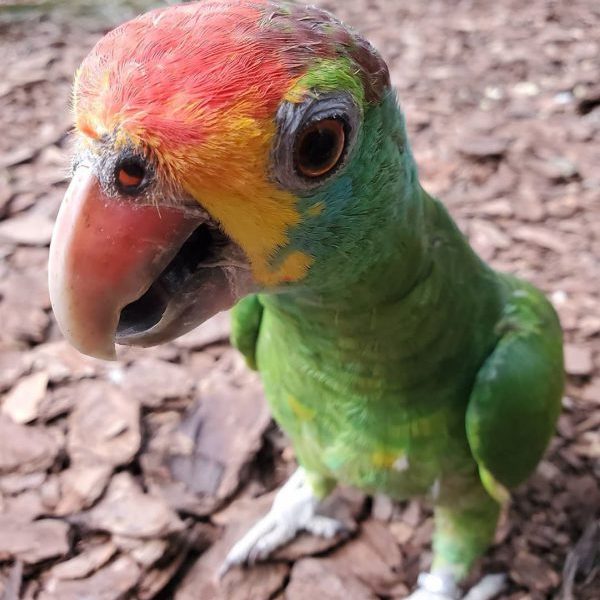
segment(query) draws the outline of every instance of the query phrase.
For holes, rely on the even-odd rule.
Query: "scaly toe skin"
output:
[[[430,574],[422,574],[419,581],[421,586],[412,594],[406,600],[458,600],[461,596],[456,586],[453,591],[449,581],[444,584],[444,580],[440,578],[440,583],[448,586],[448,590],[443,589],[443,585],[438,586],[435,580],[437,576]],[[472,587],[466,595],[462,597],[462,600],[491,600],[504,590],[506,587],[508,579],[506,575],[502,574],[494,574],[483,577],[477,584]]]
[[[304,527],[311,534],[328,539],[332,538],[341,533],[345,534],[349,533],[348,527],[342,522],[332,518],[319,515],[315,515]]]
[[[232,567],[244,564],[251,564],[254,562],[253,557],[253,551],[257,544],[276,527],[276,523],[270,512],[255,524],[230,550],[218,573],[218,577],[222,578]]]
[[[278,525],[267,533],[256,542],[250,552],[248,564],[253,564],[258,561],[266,559],[274,550],[285,544],[292,539],[296,535],[296,531],[287,527]]]

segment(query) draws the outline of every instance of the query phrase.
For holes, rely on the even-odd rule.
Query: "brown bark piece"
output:
[[[331,564],[327,559],[321,560],[306,558],[296,563],[292,569],[290,581],[285,591],[285,600],[305,600],[310,598],[322,600],[338,600],[342,599],[363,600],[377,600],[378,596],[366,585],[354,577],[342,574],[331,568]]]
[[[160,489],[172,506],[199,514],[205,514],[213,510],[233,493],[239,485],[242,472],[262,445],[262,437],[270,421],[270,416],[258,378],[253,375],[243,387],[236,387],[232,381],[224,380],[218,386],[213,382],[203,393],[200,401],[190,412],[177,431],[165,436],[163,444],[163,456],[156,454],[148,457],[144,463],[146,475],[152,485]],[[169,467],[169,475],[164,468],[165,462]]]
[[[69,549],[68,538],[69,526],[60,520],[44,519],[31,522],[18,514],[10,513],[0,514],[0,560],[15,559],[21,560],[27,564],[33,564],[47,559],[66,554]]]
[[[14,347],[5,347],[0,343],[0,392],[3,392],[14,386],[18,379],[28,371],[31,363],[28,356]]]
[[[55,515],[65,515],[75,513],[92,506],[104,491],[110,479],[113,469],[111,465],[90,458],[78,461],[69,468],[61,472],[59,476],[61,491],[60,499],[55,509]]]
[[[463,154],[470,158],[480,159],[501,157],[506,151],[508,147],[508,142],[488,135],[469,135],[459,137],[456,144],[459,151]]]
[[[41,371],[34,373],[23,378],[19,382],[4,398],[1,405],[2,412],[11,418],[14,422],[23,424],[28,423],[37,419],[39,415],[39,408],[46,392],[49,377],[46,372]]]
[[[129,473],[124,472],[114,475],[102,500],[80,518],[89,527],[125,536],[139,538],[151,538],[161,536],[182,530],[183,525],[177,516],[165,503],[161,498],[144,493]]]
[[[559,585],[560,579],[557,573],[549,567],[547,563],[539,557],[526,551],[521,551],[514,559],[510,573],[511,577],[518,583],[538,592],[547,592]]]
[[[64,562],[59,563],[50,569],[50,579],[64,580],[81,579],[89,575],[103,566],[113,557],[117,550],[116,546],[110,542],[94,546],[87,549],[80,554]],[[53,587],[53,583],[47,583],[47,587]]]
[[[55,341],[41,344],[35,348],[31,354],[31,358],[35,368],[46,371],[52,383],[61,383],[67,381],[74,381],[95,376],[106,370],[106,362],[83,355],[75,349],[66,341],[62,339]]]
[[[136,584],[140,575],[140,569],[130,557],[121,556],[105,567],[97,571],[90,578],[73,580],[52,579],[48,581],[42,592],[38,596],[38,600],[82,600],[82,598],[89,598],[95,600],[121,600]]]
[[[143,358],[134,363],[124,371],[120,385],[128,397],[134,399],[145,407],[158,407],[167,399],[185,398],[190,396],[195,386],[194,381],[185,368],[175,364],[153,358]]]
[[[234,540],[223,538],[201,557],[190,570],[178,588],[174,600],[196,600],[200,598],[210,598],[216,600],[269,600],[283,585],[290,568],[286,564],[278,563],[270,563],[258,564],[249,569],[235,568],[228,572],[220,581],[217,577],[218,569],[225,557],[225,550]]]
[[[9,242],[17,244],[39,246],[45,246],[49,245],[52,233],[53,225],[53,221],[46,216],[42,214],[34,212],[30,212],[17,216],[13,217],[0,223],[0,241]]]
[[[73,462],[88,461],[104,462],[115,467],[129,462],[139,450],[141,438],[139,423],[140,411],[138,402],[130,398],[114,386],[96,382],[82,382],[78,388],[81,394],[69,418],[68,452]]]
[[[568,374],[576,376],[587,376],[591,374],[593,369],[592,353],[588,347],[581,346],[573,344],[565,344],[564,350],[565,368]]]
[[[365,584],[378,595],[389,595],[403,580],[402,572],[403,558],[395,539],[390,532],[388,527],[379,521],[369,520],[361,524],[361,528],[357,537],[344,544],[327,558],[332,569],[345,576],[352,576]]]
[[[6,416],[0,415],[0,475],[14,471],[25,474],[46,469],[53,464],[60,448],[60,444],[56,436],[52,435],[47,429],[17,424]]]

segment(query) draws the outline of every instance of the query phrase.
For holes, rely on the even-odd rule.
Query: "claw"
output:
[[[303,528],[313,535],[329,539],[334,537],[339,534],[343,534],[345,535],[350,533],[350,529],[342,522],[329,517],[318,515],[314,515],[310,521]]]
[[[311,489],[303,469],[299,468],[277,494],[270,512],[253,526],[231,549],[218,572],[218,578],[221,579],[234,565],[251,565],[260,560],[264,560],[275,550],[293,539],[299,531],[306,530],[314,535],[329,538],[347,529],[345,525],[332,518],[315,514],[318,501]]]
[[[484,577],[475,585],[471,588],[463,600],[492,600],[507,587],[508,579],[505,574],[491,574]]]
[[[458,600],[461,595],[454,576],[450,572],[442,571],[437,571],[429,573],[421,573],[418,578],[418,588],[414,593],[409,596],[408,600]]]
[[[434,572],[436,573],[422,573],[418,579],[419,588],[409,596],[407,600],[457,600],[462,598],[462,600],[491,600],[505,589],[508,581],[507,576],[503,574],[494,574],[483,577],[477,584],[473,586],[465,596],[461,596],[459,589],[451,575],[447,573]]]

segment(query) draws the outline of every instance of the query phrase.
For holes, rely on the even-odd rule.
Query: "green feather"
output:
[[[291,243],[283,252],[302,250],[316,259],[301,283],[245,301],[234,313],[234,340],[252,365],[259,368],[273,415],[292,440],[299,461],[308,472],[316,494],[323,497],[336,481],[399,498],[427,494],[435,504],[434,566],[448,568],[461,578],[492,540],[504,488],[516,485],[532,472],[550,438],[558,413],[563,384],[560,328],[554,310],[537,290],[514,278],[496,273],[476,256],[442,204],[422,190],[406,137],[403,118],[391,90],[376,104],[364,104],[362,128],[349,163],[340,174],[317,190],[297,199],[302,221],[289,232]],[[321,62],[301,82],[322,91],[338,87],[355,90],[356,78],[339,70],[345,62]]]

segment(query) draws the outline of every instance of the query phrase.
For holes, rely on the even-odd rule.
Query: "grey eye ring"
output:
[[[360,125],[361,113],[353,98],[347,93],[321,95],[308,98],[300,103],[285,103],[280,106],[277,115],[278,130],[275,145],[272,152],[272,178],[283,187],[299,193],[314,189],[341,171],[347,162],[357,136]]]

